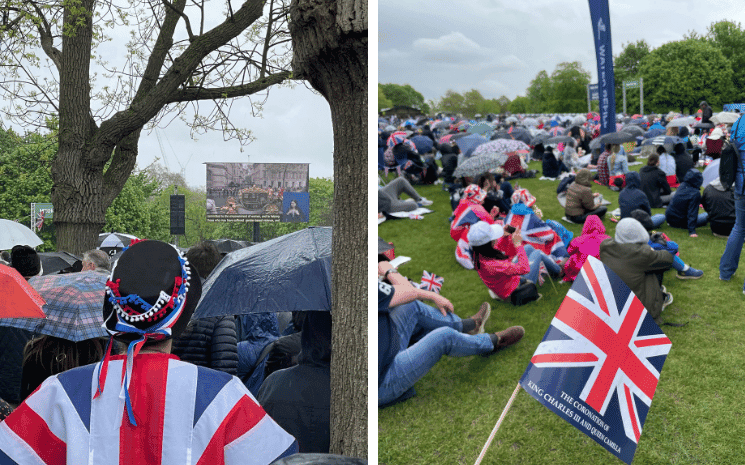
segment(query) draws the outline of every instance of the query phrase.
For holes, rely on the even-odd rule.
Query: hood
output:
[[[631,171],[626,174],[626,188],[639,189],[641,185],[641,181],[639,173],[635,171]]]
[[[596,215],[588,215],[582,229],[582,235],[604,235],[606,231],[601,219]]]
[[[678,143],[674,145],[674,155],[678,156],[681,155],[685,154],[685,145],[681,143]]]
[[[697,189],[700,188],[703,183],[703,177],[702,173],[697,170],[692,168],[686,173],[684,177],[683,182]]]
[[[584,168],[579,170],[575,178],[575,182],[576,182],[580,185],[591,187],[592,185],[592,176],[593,176],[592,172]]]
[[[526,215],[533,214],[533,210],[526,206],[525,204],[521,203],[516,203],[518,204],[513,204],[511,208],[511,213],[518,215]]]
[[[678,133],[678,137],[680,137],[682,139],[686,138],[689,134],[687,127],[683,126],[681,128],[680,126]]]
[[[616,226],[615,237],[615,241],[622,244],[629,243],[647,243],[649,240],[649,235],[647,231],[640,222],[635,219],[626,217],[620,220]]]
[[[298,363],[304,365],[329,366],[331,357],[331,334],[332,322],[330,313],[323,311],[307,311],[302,325],[301,338],[301,351],[298,356]]]

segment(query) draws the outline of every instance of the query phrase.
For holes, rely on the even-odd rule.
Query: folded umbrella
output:
[[[52,275],[31,278],[28,283],[47,301],[43,308],[46,315],[45,319],[22,318],[0,319],[0,325],[16,327],[30,331],[36,334],[45,334],[76,342],[97,337],[104,337],[109,335],[103,327],[103,317],[102,313],[105,284],[108,278],[106,274],[94,271]]]
[[[14,268],[0,264],[0,295],[0,318],[44,318],[45,316],[42,307],[45,303],[44,299],[38,293]]]
[[[16,245],[27,245],[33,248],[44,243],[31,229],[20,223],[5,219],[0,219],[0,250],[6,250],[11,249]]]
[[[308,311],[331,311],[331,227],[310,227],[228,254],[213,271],[204,283],[202,296],[192,319],[215,316],[269,312]]]

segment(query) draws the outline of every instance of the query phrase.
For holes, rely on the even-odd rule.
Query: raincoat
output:
[[[589,255],[599,259],[599,250],[601,242],[611,238],[605,232],[605,227],[599,217],[595,215],[589,215],[584,223],[581,235],[571,241],[567,249],[570,256],[564,267],[564,275],[563,280],[566,282],[571,282],[575,280],[581,268]]]

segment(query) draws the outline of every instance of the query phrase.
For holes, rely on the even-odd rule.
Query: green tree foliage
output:
[[[392,108],[393,104],[391,100],[387,98],[382,88],[381,84],[378,84],[378,111],[385,109]]]
[[[486,101],[479,91],[475,89],[471,89],[471,90],[463,94],[463,105],[459,113],[461,113],[465,116],[471,118],[478,114],[483,114],[484,112]]]
[[[528,109],[529,112],[537,112],[542,113],[550,111],[549,108],[551,97],[551,83],[548,74],[545,70],[541,70],[531,82],[526,90],[526,96],[530,103]]]
[[[590,73],[582,68],[580,61],[559,63],[549,79],[550,91],[548,95],[549,109],[552,112],[566,113],[581,112],[586,108],[587,94],[587,86],[590,81]]]
[[[441,99],[438,105],[438,111],[446,113],[452,113],[456,114],[461,112],[464,106],[465,101],[464,96],[454,91],[449,89]]]
[[[733,71],[733,82],[735,91],[731,99],[737,102],[745,102],[745,63],[745,32],[739,22],[723,20],[718,22],[713,23],[708,27],[705,37],[711,43],[718,48],[730,64]]]
[[[499,105],[499,111],[493,113],[496,113],[503,114],[510,110],[509,109],[511,102],[509,98],[503,95],[496,100]]]
[[[390,84],[379,84],[386,98],[390,100],[393,106],[399,105],[418,108],[426,113],[430,110],[426,107],[423,95],[407,84],[402,86],[403,85],[388,83]]]
[[[17,135],[13,131],[0,128],[0,218],[14,220],[30,227],[30,203],[47,203],[51,201],[50,193],[52,185],[50,166],[57,153],[56,133],[44,136],[32,133],[22,136]],[[35,231],[45,243],[36,249],[42,251],[54,250],[54,229],[49,222],[45,222],[44,228],[40,231]]]
[[[649,46],[644,39],[634,42],[625,44],[622,51],[614,60],[615,89],[616,103],[617,110],[622,111],[623,107],[623,92],[622,83],[625,81],[639,78],[640,65],[643,59],[650,54],[650,50]],[[627,113],[637,113],[640,109],[638,96],[639,90],[627,90]]]
[[[169,241],[170,219],[168,205],[164,206],[155,201],[156,197],[166,190],[151,172],[145,171],[136,171],[129,177],[122,190],[106,211],[106,224],[103,231],[108,232],[120,232],[134,235],[141,238]]]
[[[514,114],[523,113],[528,113],[529,111],[531,102],[529,98],[525,96],[517,96],[509,103],[508,110],[509,112]]]
[[[731,99],[734,92],[732,67],[719,49],[708,41],[689,39],[681,41],[667,43],[656,49],[643,59],[640,68],[640,75],[644,78],[645,108],[657,112],[663,112],[673,109],[685,113],[696,111],[701,100],[707,100],[712,107],[720,106]]]

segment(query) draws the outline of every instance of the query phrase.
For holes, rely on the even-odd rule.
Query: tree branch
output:
[[[195,37],[192,31],[191,25],[188,16],[183,13],[183,6],[181,10],[180,10],[173,6],[173,4],[167,0],[161,0],[164,5],[175,12],[184,20],[189,40],[191,43]]]
[[[278,84],[291,77],[291,72],[285,71],[286,72],[275,73],[248,84],[227,87],[206,89],[200,88],[186,88],[172,94],[166,103],[173,103],[206,100],[211,100],[240,97],[253,94],[261,91],[273,85]]]

